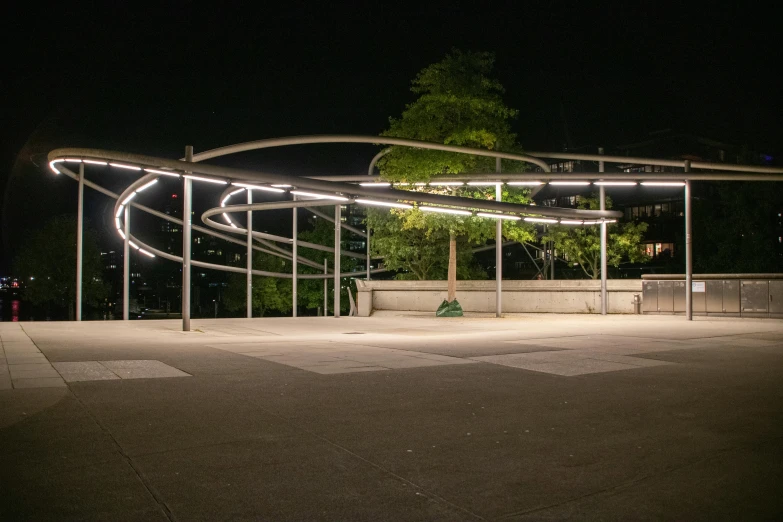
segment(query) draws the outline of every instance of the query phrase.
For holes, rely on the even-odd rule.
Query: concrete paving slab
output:
[[[66,382],[94,381],[99,380],[120,380],[119,376],[97,361],[86,361],[84,362],[67,362],[53,363],[54,368],[57,370]]]
[[[12,380],[14,388],[39,388],[62,387],[68,386],[60,376],[55,377],[47,376],[21,376],[23,377],[13,378]]]
[[[48,363],[47,359],[43,354],[39,352],[40,353],[23,353],[25,354],[14,353],[6,354],[5,358],[6,358],[8,364],[43,363]]]
[[[114,361],[99,361],[103,366],[118,376],[123,379],[161,378],[176,377],[190,377],[190,375],[166,364],[156,360],[116,360]]]
[[[59,378],[60,376],[52,366],[48,364],[43,364],[39,365],[9,365],[9,372],[13,380],[22,379],[26,379],[42,377],[55,377]],[[39,366],[39,368],[31,369],[16,369],[15,366]]]
[[[777,491],[783,479],[783,342],[783,321],[715,321],[697,317],[691,324],[678,317],[581,317],[540,315],[516,318],[445,321],[428,318],[405,318],[405,326],[417,322],[424,336],[387,333],[400,327],[400,318],[280,318],[204,321],[203,325],[260,325],[276,339],[264,345],[301,362],[350,365],[350,357],[378,354],[371,348],[387,348],[378,358],[387,364],[432,354],[455,358],[501,355],[503,350],[533,350],[541,338],[606,335],[606,339],[555,355],[531,351],[530,360],[563,372],[581,371],[590,365],[623,364],[631,369],[567,377],[494,364],[441,364],[411,370],[393,369],[320,374],[207,346],[239,342],[258,347],[248,332],[181,334],[179,321],[88,323],[31,323],[24,326],[50,361],[156,360],[194,375],[194,379],[132,379],[119,383],[76,381],[67,388],[0,390],[0,481],[15,505],[0,518],[105,520],[141,518],[159,508],[173,520],[429,520],[566,519],[775,520],[783,518],[783,501]],[[737,347],[735,340],[748,338],[772,341],[772,345]],[[629,353],[648,343],[656,349],[649,355]],[[526,347],[503,342],[515,340],[531,341]],[[649,360],[677,363],[650,366]],[[124,473],[118,461],[136,472]]]

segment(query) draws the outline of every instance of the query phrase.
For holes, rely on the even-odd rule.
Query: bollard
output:
[[[640,294],[634,294],[633,302],[634,308],[634,313],[638,316],[641,312],[641,303]]]

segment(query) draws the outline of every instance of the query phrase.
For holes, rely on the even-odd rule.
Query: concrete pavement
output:
[[[193,320],[194,332],[182,333],[178,321],[67,323],[0,323],[0,454],[1,520],[596,520],[771,520],[783,517],[783,321],[720,319],[644,316],[537,315],[443,319],[413,315],[360,318]],[[58,387],[35,386],[37,378],[61,380]]]

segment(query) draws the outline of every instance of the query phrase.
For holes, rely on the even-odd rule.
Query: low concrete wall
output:
[[[509,280],[503,282],[503,293],[502,312],[507,313],[600,313],[600,280],[579,280],[531,281]],[[370,281],[356,280],[358,292],[358,315],[367,317],[377,310],[413,311],[434,312],[447,296],[447,281]],[[457,298],[465,312],[495,312],[495,280],[481,281],[457,281]],[[607,284],[608,296],[608,312],[614,314],[634,314],[633,294],[642,294],[642,280],[608,280]]]

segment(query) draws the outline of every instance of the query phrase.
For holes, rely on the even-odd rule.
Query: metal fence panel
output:
[[[658,281],[643,281],[643,300],[642,302],[643,312],[658,312]]]
[[[783,281],[776,280],[772,281],[769,281],[769,314],[783,314]]]
[[[685,281],[673,281],[673,312],[685,312]]]
[[[723,280],[723,312],[728,313],[740,313],[740,282],[737,280]]]
[[[742,312],[755,313],[764,313],[768,312],[769,291],[769,286],[768,281],[741,281],[741,308]]]
[[[658,281],[658,303],[657,310],[660,312],[673,312],[674,299],[673,292],[674,288],[673,281]],[[683,309],[684,311],[684,304]]]
[[[706,282],[706,311],[709,313],[720,313],[724,312],[723,303],[723,291],[724,281],[718,280],[710,280]]]

